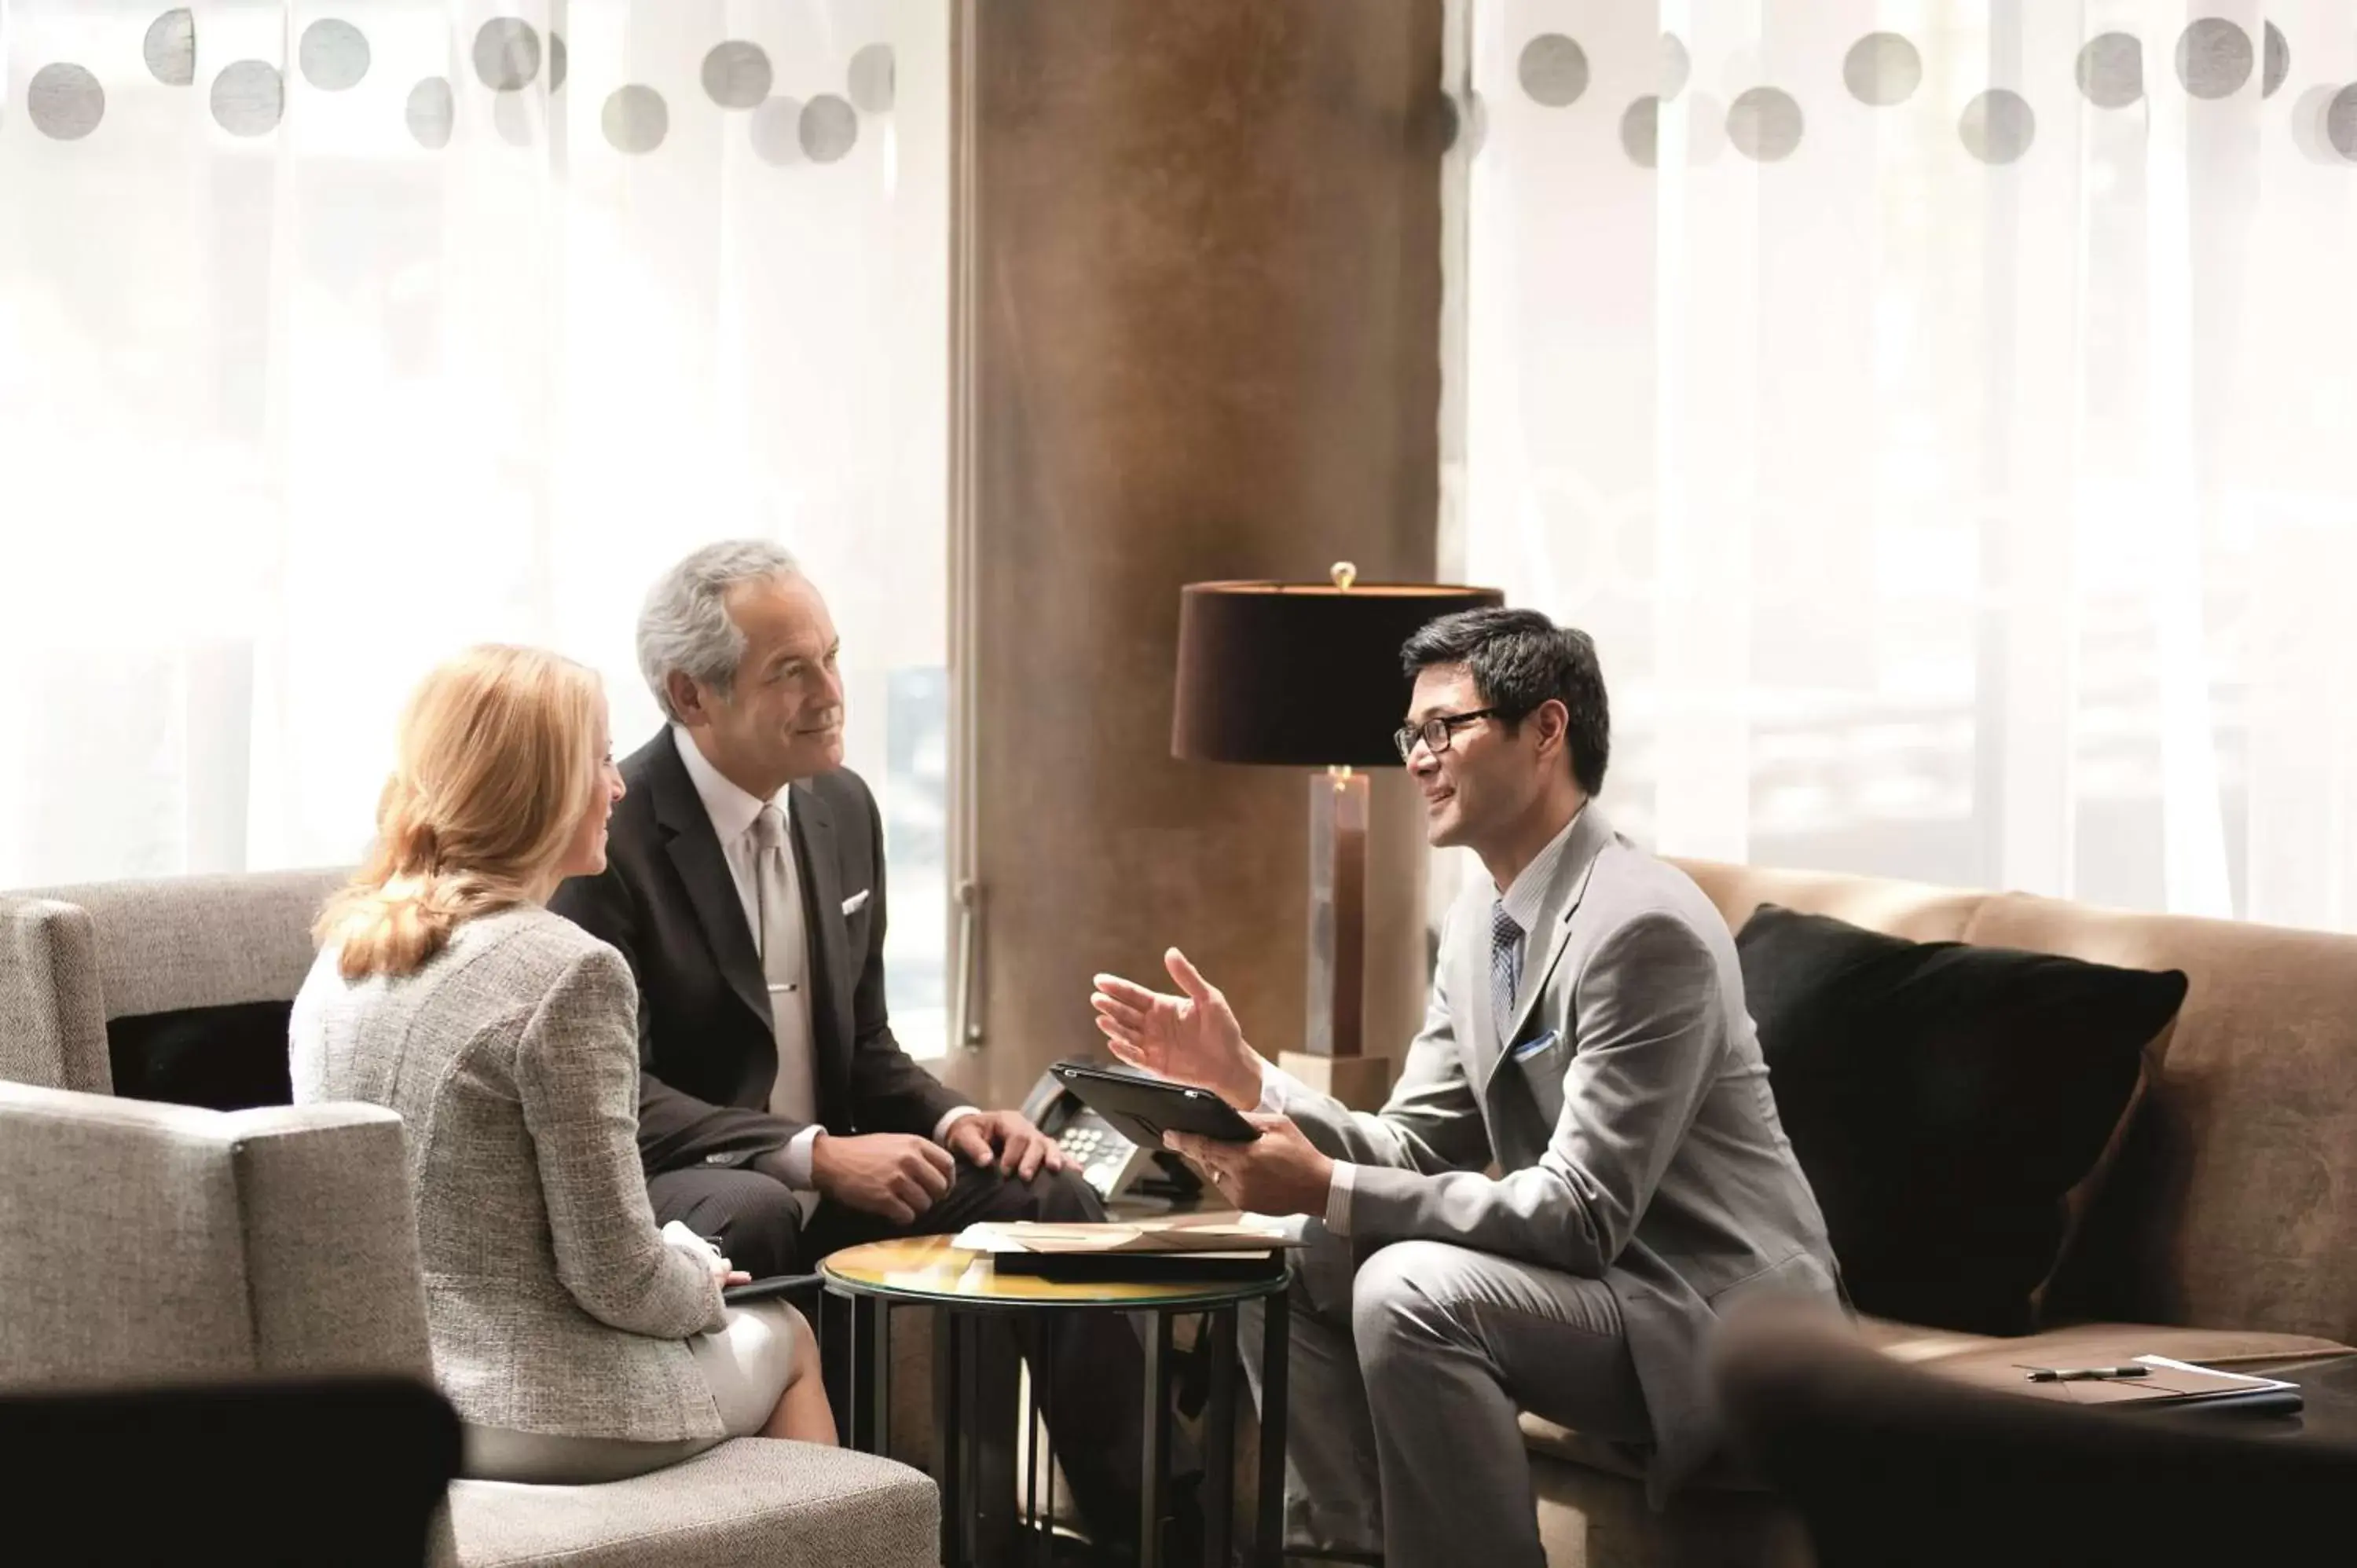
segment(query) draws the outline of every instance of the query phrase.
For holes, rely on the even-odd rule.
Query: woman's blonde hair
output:
[[[313,931],[319,943],[341,942],[339,971],[347,979],[412,974],[437,953],[465,919],[528,901],[562,857],[597,788],[603,690],[594,672],[557,655],[532,648],[488,644],[470,649],[431,671],[410,697],[401,718],[396,768],[381,794],[374,847],[352,882],[329,901]]]

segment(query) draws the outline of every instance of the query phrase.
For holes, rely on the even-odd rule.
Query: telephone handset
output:
[[[1138,1147],[1114,1128],[1101,1114],[1088,1107],[1050,1072],[1043,1074],[1023,1103],[1023,1113],[1058,1145],[1100,1198],[1108,1201],[1125,1196],[1178,1199],[1193,1196],[1201,1185],[1185,1163],[1166,1150]]]

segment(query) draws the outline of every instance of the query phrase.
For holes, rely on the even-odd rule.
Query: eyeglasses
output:
[[[1452,733],[1458,727],[1483,718],[1496,715],[1501,711],[1494,706],[1451,714],[1436,714],[1417,725],[1404,725],[1394,734],[1395,745],[1404,762],[1409,760],[1416,742],[1421,739],[1428,751],[1437,756],[1449,749]]]

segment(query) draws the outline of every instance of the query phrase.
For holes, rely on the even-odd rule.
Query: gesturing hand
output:
[[[946,1131],[945,1141],[952,1150],[977,1167],[988,1168],[995,1164],[999,1170],[1027,1183],[1043,1169],[1052,1172],[1065,1169],[1068,1162],[1061,1149],[1018,1112],[1002,1111],[974,1112],[958,1117]]]
[[[1156,1075],[1211,1090],[1241,1111],[1257,1107],[1261,1097],[1260,1066],[1222,993],[1210,983],[1177,948],[1165,953],[1166,967],[1184,995],[1157,993],[1114,975],[1098,973],[1091,999],[1096,1023],[1119,1059]]]
[[[892,1133],[850,1136],[819,1135],[812,1148],[812,1178],[820,1194],[832,1200],[906,1226],[950,1189],[955,1165],[948,1151],[922,1137]]]

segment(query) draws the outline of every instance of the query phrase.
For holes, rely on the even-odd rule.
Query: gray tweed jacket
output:
[[[520,1432],[659,1441],[721,1436],[723,1424],[684,1337],[720,1326],[722,1299],[705,1265],[660,1240],[636,1149],[638,1070],[634,981],[621,955],[563,918],[532,907],[472,919],[415,975],[349,983],[338,973],[336,947],[322,951],[292,1007],[291,1072],[296,1102],[360,1101],[389,1108],[404,1117],[437,1380],[466,1422]]]

